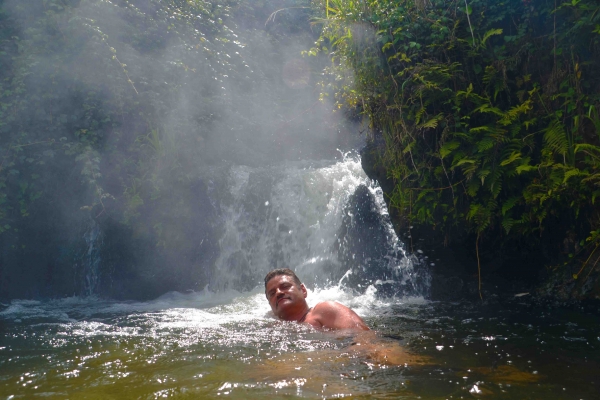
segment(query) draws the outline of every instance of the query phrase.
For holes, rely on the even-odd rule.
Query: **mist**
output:
[[[323,69],[330,61],[325,57],[303,56],[319,36],[319,27],[311,24],[309,1],[100,1],[7,1],[0,2],[2,27],[2,77],[1,152],[3,159],[0,175],[2,201],[0,210],[1,234],[0,298],[102,294],[114,297],[151,298],[170,290],[199,290],[210,282],[220,251],[219,241],[225,231],[221,217],[231,165],[263,168],[284,163],[332,160],[361,145],[358,123],[335,111],[331,100],[319,97]]]

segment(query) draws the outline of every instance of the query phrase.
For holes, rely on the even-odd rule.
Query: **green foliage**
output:
[[[600,62],[600,7],[595,0],[582,0],[564,3],[517,0],[498,2],[490,0],[469,0],[467,14],[464,1],[431,0],[427,1],[406,0],[315,1],[321,8],[322,35],[309,54],[325,53],[330,55],[329,80],[323,82],[323,96],[334,96],[339,107],[364,115],[372,126],[372,135],[381,135],[386,141],[380,161],[395,185],[389,201],[408,221],[429,224],[444,232],[471,232],[479,237],[503,235],[508,238],[539,237],[550,227],[561,223],[564,231],[573,230],[588,238],[588,249],[598,244],[599,215],[596,200],[599,193],[600,129],[600,78],[597,73]]]
[[[52,204],[68,215],[90,211],[93,218],[106,213],[114,219],[132,226],[139,235],[155,236],[162,244],[168,232],[160,227],[165,217],[151,212],[169,199],[175,201],[177,194],[172,188],[174,181],[181,187],[199,181],[198,172],[203,165],[222,161],[222,155],[206,149],[209,141],[237,142],[235,135],[241,132],[250,137],[260,128],[248,121],[253,90],[272,80],[272,70],[255,68],[258,63],[276,67],[264,54],[274,49],[261,49],[259,45],[269,40],[264,33],[264,25],[270,13],[265,1],[225,0],[127,0],[112,2],[100,0],[0,0],[0,170],[0,234],[13,232],[35,215],[39,217],[46,204]],[[284,24],[291,26],[294,22],[282,11],[268,27],[274,30]],[[306,6],[306,2],[287,0],[281,6]],[[236,24],[243,17],[246,28],[242,29]],[[282,103],[274,95],[266,101]]]

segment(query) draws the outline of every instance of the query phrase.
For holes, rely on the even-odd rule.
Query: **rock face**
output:
[[[387,269],[386,256],[392,253],[394,249],[390,245],[389,234],[376,207],[374,198],[366,186],[360,185],[351,197],[343,219],[342,226],[338,235],[339,239],[338,258],[342,264],[357,272],[356,276],[365,275],[365,266],[369,265],[369,275],[391,278]]]
[[[212,205],[204,182],[200,179],[191,185],[173,184],[169,194],[153,203],[140,207],[141,216],[148,226],[130,226],[113,218],[110,212],[99,213],[97,209],[83,210],[67,218],[54,210],[48,210],[17,236],[11,238],[5,235],[0,243],[0,299],[58,297],[93,294],[105,297],[133,299],[145,299],[154,298],[168,291],[174,290],[183,291],[202,288],[208,281],[212,265],[218,255],[219,225],[217,211]],[[161,226],[153,226],[153,221],[160,221]],[[15,252],[14,247],[22,248],[21,252]]]
[[[154,298],[168,291],[176,290],[182,292],[199,289],[208,283],[210,271],[219,250],[218,242],[220,235],[218,214],[209,197],[206,185],[201,179],[190,185],[173,185],[170,195],[163,198],[141,210],[144,219],[148,221],[160,221],[161,226],[137,232],[132,228],[108,219],[102,223],[104,241],[101,254],[102,262],[96,294],[116,298],[126,298],[143,299]]]
[[[398,236],[406,245],[408,253],[418,258],[418,262],[428,267],[431,274],[430,299],[435,300],[455,300],[464,298],[479,299],[477,256],[475,252],[475,243],[476,237],[465,232],[457,232],[450,235],[445,235],[429,226],[417,225],[412,226],[399,214],[399,210],[390,207],[391,221]],[[513,246],[493,246],[493,238],[487,246],[480,246],[480,255],[483,297],[495,294],[512,294],[531,291],[539,282],[541,273],[547,263],[547,252],[530,246],[525,243],[517,243]],[[381,165],[379,159],[384,147],[381,139],[370,142],[361,152],[362,167],[369,177],[379,182],[384,192],[386,202],[395,187],[393,181],[387,177],[387,171]],[[357,199],[367,199],[366,194],[357,194]],[[356,203],[365,208],[365,200]],[[373,244],[376,253],[378,244]],[[359,253],[356,257],[365,257]]]
[[[550,271],[545,277],[542,283],[536,291],[539,296],[546,297],[556,298],[560,300],[600,300],[600,272],[597,267],[600,263],[600,255],[593,255],[583,267],[580,263],[571,262],[561,267]]]
[[[428,296],[429,284],[429,269],[415,257],[407,256],[402,245],[394,231],[388,213],[381,213],[381,208],[371,190],[366,185],[360,185],[351,196],[345,211],[341,227],[337,235],[339,239],[338,256],[339,263],[351,272],[345,277],[351,287],[359,288],[374,284],[380,294],[386,296]]]

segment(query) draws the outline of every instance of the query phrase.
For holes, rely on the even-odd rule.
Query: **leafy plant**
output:
[[[562,225],[565,233],[573,230],[586,239],[588,253],[597,246],[598,210],[595,201],[599,193],[598,174],[600,147],[600,126],[598,119],[600,79],[595,72],[600,62],[599,5],[592,0],[577,0],[562,4],[546,1],[511,0],[500,3],[486,0],[456,1],[369,0],[365,1],[316,1],[323,13],[314,23],[322,24],[322,35],[310,54],[322,52],[330,55],[329,80],[323,82],[323,96],[335,96],[339,107],[363,115],[371,125],[371,134],[385,138],[385,148],[380,152],[379,161],[395,184],[388,201],[408,223],[428,224],[446,234],[461,237],[461,233],[474,235],[478,255],[480,243],[545,236],[550,226]],[[562,240],[559,232],[552,240]]]

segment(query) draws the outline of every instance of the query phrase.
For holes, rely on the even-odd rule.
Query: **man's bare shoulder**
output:
[[[341,309],[347,309],[349,308],[339,302],[333,301],[323,301],[318,303],[312,308],[316,311],[318,310],[325,311],[333,311]]]
[[[367,330],[369,329],[361,318],[352,310],[343,304],[333,301],[324,301],[315,305],[311,311],[312,320],[319,323],[323,328],[334,329],[350,329]]]

